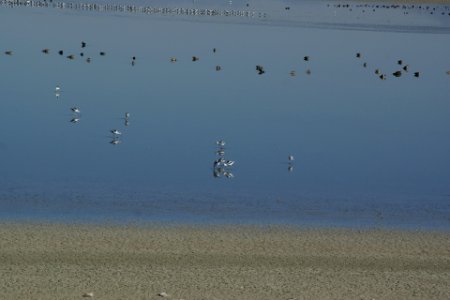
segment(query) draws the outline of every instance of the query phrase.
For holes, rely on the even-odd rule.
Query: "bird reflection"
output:
[[[293,155],[288,155],[288,172],[293,172],[294,168],[294,160],[295,160]]]
[[[70,122],[75,124],[79,122],[80,120],[80,118],[75,117],[71,119]]]
[[[115,145],[117,145],[121,143],[121,142],[122,141],[117,138],[113,138],[110,142],[110,144]]]

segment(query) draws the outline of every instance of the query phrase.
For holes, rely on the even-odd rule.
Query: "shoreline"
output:
[[[83,294],[93,292],[95,299],[160,299],[157,293],[166,292],[170,299],[393,299],[449,299],[450,289],[447,283],[450,278],[450,232],[388,230],[322,229],[302,229],[283,226],[248,226],[232,225],[228,226],[154,225],[83,225],[20,223],[0,222],[0,299],[81,299]]]

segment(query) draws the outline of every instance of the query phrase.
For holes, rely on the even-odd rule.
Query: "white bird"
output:
[[[119,131],[120,130],[114,129],[110,131],[112,132],[111,133],[114,135],[120,135],[123,133]]]
[[[221,158],[218,159],[214,161],[214,167],[220,166],[224,164],[225,163],[225,159],[221,157]]]
[[[220,140],[216,141],[216,143],[217,145],[222,147],[225,146],[226,142],[223,140]]]
[[[125,115],[125,119],[128,119],[130,117],[130,113],[128,112],[126,112]]]
[[[56,94],[57,93],[61,90],[60,87],[61,86],[56,86],[55,89]]]
[[[72,106],[71,111],[75,113],[80,113],[81,112],[79,108],[77,107],[73,107]]]
[[[223,162],[223,164],[225,167],[232,166],[234,165],[235,161],[229,160],[227,160]]]
[[[293,155],[289,155],[288,158],[289,161],[294,161],[294,156]]]
[[[80,120],[80,118],[74,118],[69,121],[72,123],[78,123]]]

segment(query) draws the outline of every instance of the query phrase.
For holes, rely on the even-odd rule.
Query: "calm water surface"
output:
[[[233,2],[216,2],[212,8],[222,11],[228,9],[254,11],[255,17],[198,16],[85,11],[69,9],[0,6],[0,39],[0,220],[109,221],[162,221],[192,223],[288,224],[314,226],[385,227],[450,229],[450,76],[445,73],[450,70],[450,17],[442,14],[448,7],[436,6],[440,14],[431,15],[421,10],[374,12],[367,18],[357,6],[352,11],[334,7],[336,2],[248,2]],[[214,177],[213,162],[218,158],[216,140],[226,140],[224,158],[236,163]],[[208,7],[206,2],[171,1],[169,7]],[[112,129],[120,130],[119,144],[113,145]],[[156,5],[162,2],[134,1],[138,5]],[[255,65],[262,65],[266,73],[258,75]],[[380,80],[374,69],[388,76],[386,80]],[[397,79],[391,74],[400,69],[403,75]],[[60,97],[55,96],[55,86],[61,86]],[[73,114],[71,107],[78,107],[82,112]],[[126,127],[125,112],[131,113]],[[288,155],[294,155],[295,161],[288,162]],[[47,55],[40,51],[45,48],[51,49]],[[81,49],[81,40],[88,45]],[[65,57],[74,54],[73,61]],[[401,69],[408,64],[408,72]]]

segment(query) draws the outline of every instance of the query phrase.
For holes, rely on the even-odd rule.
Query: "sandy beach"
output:
[[[82,299],[84,293],[93,293],[93,299],[160,299],[159,293],[167,293],[169,299],[450,299],[450,235],[445,232],[411,232],[403,231],[328,229],[299,229],[279,227],[253,227],[231,226],[221,227],[163,226],[122,226],[35,224],[7,224],[0,226],[0,299]]]

